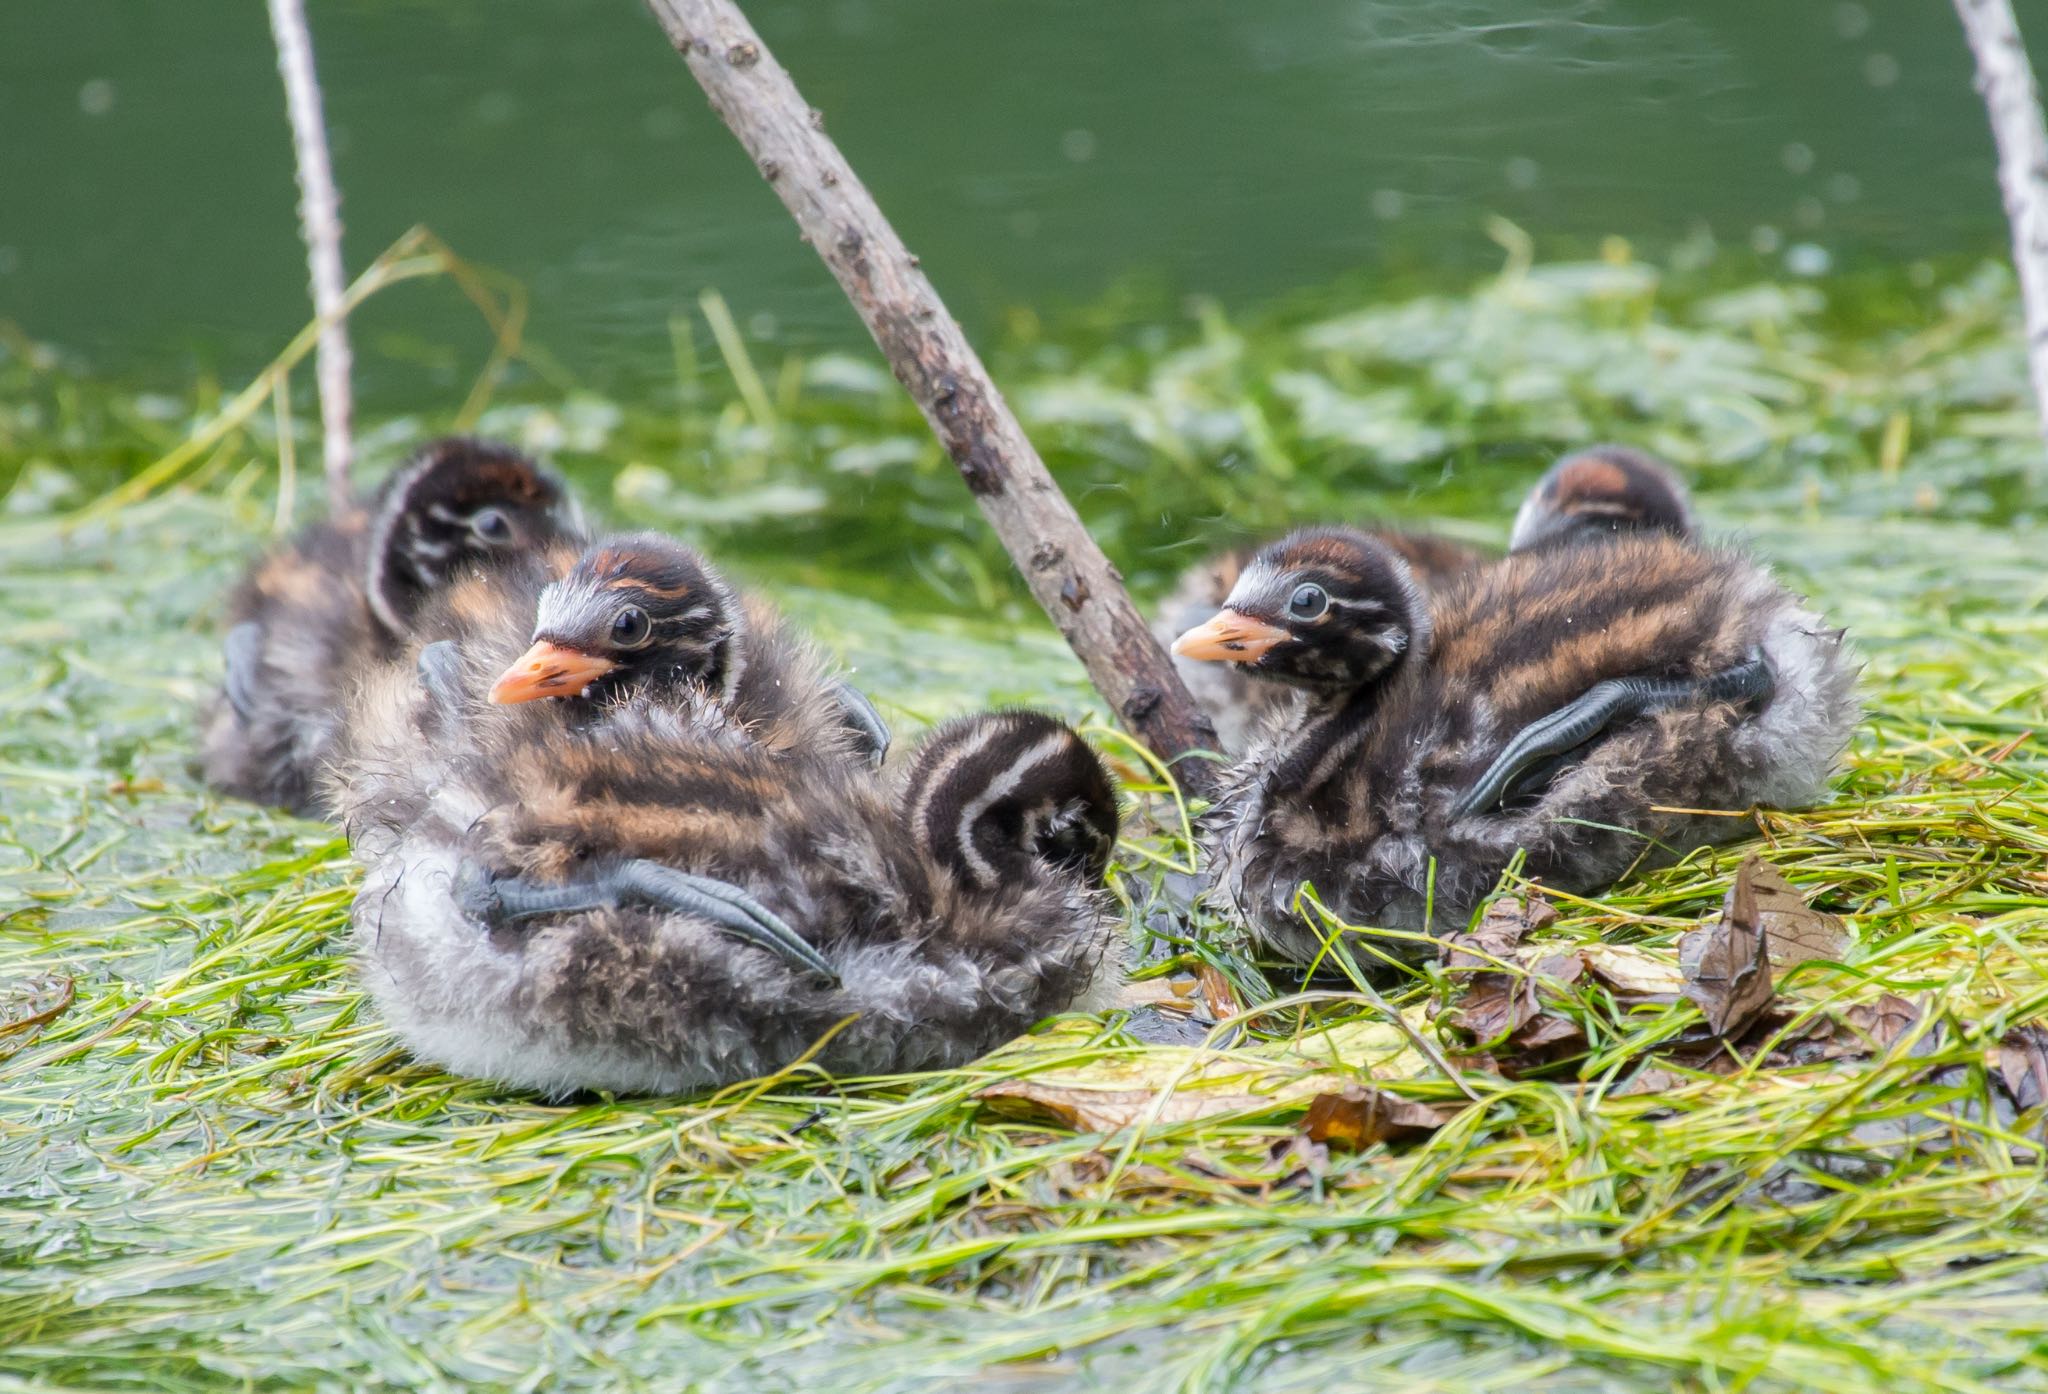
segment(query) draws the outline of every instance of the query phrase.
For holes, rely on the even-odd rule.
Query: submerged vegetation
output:
[[[1697,1061],[1630,1089],[1638,1067],[1700,1020],[1690,1001],[1639,1001],[1587,979],[1545,1000],[1585,1041],[1516,1079],[1470,1071],[1465,1098],[1360,997],[1319,991],[1155,913],[1152,889],[1188,856],[1177,809],[1113,730],[1090,728],[1133,785],[1141,811],[1120,854],[1135,954],[1156,982],[1111,1016],[1067,1018],[961,1071],[881,1081],[826,1081],[803,1067],[705,1099],[537,1101],[413,1066],[365,1010],[342,941],[354,871],[334,830],[216,798],[189,774],[194,708],[218,671],[216,608],[237,565],[279,522],[280,434],[303,472],[312,452],[266,408],[176,470],[148,471],[218,405],[121,391],[18,339],[0,350],[0,1385],[153,1389],[494,1386],[900,1390],[979,1378],[998,1388],[1108,1382],[1136,1389],[2048,1388],[2043,1091],[2016,1087],[1998,1043],[2048,1012],[2048,599],[2038,465],[2009,280],[1994,269],[1885,283],[1681,284],[1619,253],[1600,263],[1511,267],[1471,292],[1379,304],[1349,294],[1247,325],[1198,304],[1179,329],[1017,324],[996,371],[1088,522],[1141,589],[1154,592],[1200,547],[1307,517],[1431,518],[1467,539],[1500,542],[1513,501],[1558,448],[1618,437],[1668,454],[1697,482],[1708,529],[1745,537],[1854,635],[1872,705],[1832,804],[1758,817],[1756,840],[1560,906],[1542,944],[1627,943],[1668,969],[1680,934],[1715,915],[1744,852],[1756,849],[1853,935],[1842,962],[1804,964],[1780,984],[1808,1016],[1906,998],[1912,1021],[1851,1058]],[[714,301],[710,334],[678,331],[678,400],[621,406],[577,389],[539,355],[522,355],[474,426],[555,453],[607,515],[685,531],[764,586],[851,663],[899,730],[989,701],[1093,709],[1078,670],[1023,596],[909,404],[866,356],[754,363]],[[1303,1131],[1306,1097],[1368,1076],[1449,1120],[1432,1133],[1357,1147]],[[1387,990],[1427,1034],[1464,987],[1436,969]],[[1211,1031],[1167,986],[1198,973],[1249,1007]],[[449,422],[394,419],[365,441],[382,462]]]

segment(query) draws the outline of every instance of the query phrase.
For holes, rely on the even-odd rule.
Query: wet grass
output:
[[[2048,1011],[2048,591],[2009,292],[1989,274],[1919,291],[1797,287],[1673,288],[1638,266],[1533,269],[1463,295],[1235,327],[1202,313],[1180,329],[1025,332],[999,356],[1033,429],[1117,557],[1155,588],[1197,536],[1213,539],[1314,514],[1440,516],[1462,535],[1499,540],[1508,504],[1554,447],[1606,435],[1646,442],[1688,463],[1715,527],[1747,536],[1857,637],[1872,707],[1831,805],[1759,818],[1755,845],[1856,934],[1845,964],[1806,967],[1786,987],[1818,1009],[1900,993],[1923,1007],[1922,1026],[1871,1060],[1698,1074],[1648,1096],[1620,1089],[1635,1061],[1697,1020],[1696,1008],[1572,1001],[1591,1045],[1538,1079],[1468,1075],[1475,1103],[1423,1069],[1408,1094],[1459,1106],[1451,1124],[1421,1143],[1331,1152],[1301,1138],[1298,1102],[1091,1135],[977,1099],[988,1084],[1112,1069],[1149,1088],[1170,1048],[1135,1042],[1125,1016],[1068,1019],[967,1069],[905,1079],[827,1082],[801,1069],[705,1099],[535,1101],[411,1065],[363,1006],[341,941],[353,870],[331,830],[209,796],[187,772],[192,711],[217,671],[214,607],[241,557],[275,526],[278,444],[267,410],[145,498],[94,511],[92,500],[176,446],[213,403],[136,400],[19,344],[1,361],[0,674],[0,1388],[840,1388],[1425,1389],[2048,1388],[2042,1119],[1998,1095],[1994,1042]],[[485,427],[552,446],[615,516],[688,529],[773,593],[857,667],[900,731],[977,702],[1034,699],[1085,716],[1088,690],[1003,572],[910,412],[860,362],[757,364],[758,390],[687,370],[676,403],[643,410],[509,382],[538,405],[493,407]],[[1569,904],[1549,938],[1625,940],[1661,954],[1719,903],[1740,847]],[[1290,1041],[1372,1013],[1342,997],[1246,1019],[1231,1058],[1286,1059]],[[1135,892],[1184,847],[1141,821],[1123,858]],[[1255,1005],[1299,985],[1203,944]],[[1456,988],[1425,975],[1392,994],[1417,1017]],[[383,459],[438,422],[398,421],[371,440]]]

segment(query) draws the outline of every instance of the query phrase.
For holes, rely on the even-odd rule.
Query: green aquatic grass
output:
[[[1526,268],[1459,298],[1321,307],[1312,319],[1021,339],[997,356],[1035,432],[1119,558],[1155,589],[1183,550],[1176,540],[1333,511],[1441,514],[1462,535],[1499,540],[1508,503],[1555,444],[1609,434],[1650,442],[1689,462],[1715,527],[1745,535],[1857,637],[1872,705],[1832,804],[1760,819],[1752,843],[1856,933],[1844,965],[1803,968],[1787,988],[1821,1008],[1905,994],[1933,1024],[1869,1061],[1690,1077],[1666,1094],[1623,1094],[1628,1069],[1696,1018],[1690,1005],[1617,1010],[1594,993],[1570,1003],[1590,1049],[1539,1079],[1467,1075],[1475,1103],[1425,1071],[1409,1092],[1459,1109],[1423,1143],[1328,1155],[1299,1139],[1297,1107],[1083,1134],[977,1100],[988,1084],[1158,1058],[1118,1016],[1068,1019],[962,1070],[833,1083],[802,1067],[704,1099],[537,1101],[412,1065],[373,1018],[350,979],[341,935],[354,872],[333,830],[210,796],[188,773],[192,711],[217,673],[215,610],[239,561],[275,524],[276,435],[265,412],[152,497],[91,514],[95,494],[171,450],[211,404],[134,399],[24,345],[0,359],[0,478],[11,482],[0,530],[0,1388],[169,1390],[347,1388],[1012,1389],[2048,1389],[2042,1116],[2014,1114],[1989,1080],[1989,1049],[2009,1027],[2048,1016],[2048,575],[2026,475],[2034,456],[2005,288],[1990,274],[1899,296],[1898,315],[1838,314],[1815,287],[1672,290],[1641,267]],[[580,396],[492,408],[485,426],[555,445],[608,512],[702,535],[854,664],[902,733],[965,705],[1031,699],[1086,717],[1093,701],[1053,635],[1023,605],[904,406],[854,360],[755,366],[760,388],[639,411]],[[1719,903],[1742,846],[1570,903],[1548,938],[1670,945]],[[1232,1049],[1277,1058],[1291,1037],[1372,1014],[1341,994],[1247,1018]],[[1136,891],[1186,848],[1141,819],[1122,858]],[[1203,943],[1254,1005],[1300,985]],[[1448,1001],[1452,985],[1425,975],[1388,990],[1408,1010]],[[440,424],[405,421],[370,437],[373,458]]]

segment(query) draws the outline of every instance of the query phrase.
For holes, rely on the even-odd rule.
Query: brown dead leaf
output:
[[[1585,976],[1588,964],[1580,953],[1547,954],[1523,966],[1525,955],[1511,952],[1503,957],[1518,968],[1473,973],[1470,986],[1450,1022],[1473,1035],[1478,1043],[1496,1048],[1499,1072],[1511,1077],[1582,1046],[1585,1039],[1582,1027],[1569,1016],[1545,1009],[1540,989],[1569,987]]]
[[[2001,1084],[2021,1113],[2033,1109],[2048,1101],[2048,1030],[2039,1025],[2024,1025],[2007,1032],[1996,1049],[1996,1063]]]
[[[1513,961],[1517,947],[1528,933],[1546,928],[1558,918],[1557,910],[1538,895],[1532,893],[1524,899],[1500,897],[1489,904],[1473,931],[1448,936],[1445,967],[1452,970],[1477,971],[1498,971],[1500,961]]]
[[[1194,1012],[1198,1004],[1192,998],[1196,983],[1190,978],[1161,978],[1125,981],[1118,992],[1116,1006],[1127,1009],[1149,1006],[1185,1014]]]
[[[1543,1011],[1515,1034],[1509,1042],[1520,1055],[1503,1060],[1502,1072],[1512,1075],[1554,1056],[1566,1054],[1584,1044],[1586,1035],[1579,1023],[1569,1017]],[[1529,1057],[1541,1054],[1542,1059]]]
[[[1311,1142],[1360,1151],[1375,1144],[1427,1136],[1441,1128],[1452,1115],[1449,1111],[1402,1098],[1371,1086],[1349,1086],[1340,1092],[1320,1094],[1311,1101],[1300,1130]]]
[[[1628,1097],[1669,1093],[1694,1078],[1668,1068],[1657,1066],[1645,1066],[1637,1070],[1628,1080],[1612,1091],[1612,1097]]]
[[[1026,1078],[1000,1082],[980,1090],[979,1097],[997,1104],[1006,1113],[1048,1120],[1077,1131],[1110,1133],[1147,1118],[1162,1124],[1186,1122],[1221,1114],[1275,1106],[1278,1101],[1272,1096],[1213,1089],[1169,1093],[1162,1099],[1159,1091],[1147,1088],[1123,1089],[1066,1085]]]
[[[1859,1003],[1849,1008],[1844,1017],[1847,1024],[1877,1053],[1887,1050],[1916,1027],[1920,1019],[1919,1007],[1907,999],[1887,992],[1874,1003]]]
[[[990,1059],[1021,1067],[1024,1072],[982,1088],[978,1096],[1003,1112],[1085,1131],[1109,1132],[1139,1123],[1178,1123],[1224,1114],[1302,1109],[1312,1097],[1371,1078],[1410,1079],[1430,1071],[1407,1033],[1418,1025],[1361,1019],[1304,1033],[1299,1039],[1235,1049],[1173,1044],[1103,1051],[1077,1063],[1070,1062],[1073,1048],[1089,1039],[1086,1029],[1051,1028],[1015,1043]]]
[[[1540,1012],[1533,977],[1525,973],[1494,972],[1483,975],[1466,991],[1451,1019],[1452,1024],[1468,1032],[1481,1044],[1509,1039]]]
[[[1451,1021],[1483,1043],[1511,1038],[1541,1011],[1533,976],[1528,971],[1514,971],[1501,965],[1520,965],[1518,950],[1526,933],[1548,926],[1558,917],[1555,909],[1537,895],[1520,900],[1503,896],[1490,903],[1473,931],[1448,936],[1445,963],[1447,970],[1468,975],[1468,987]]]
[[[1685,994],[1702,1008],[1709,1030],[1721,1037],[1738,1036],[1774,1001],[1775,994],[1754,882],[1754,868],[1762,865],[1754,856],[1744,862],[1726,898],[1718,923],[1686,937],[1695,943],[1681,946],[1681,959],[1687,978]]]
[[[1210,1015],[1220,1021],[1237,1015],[1245,1009],[1229,980],[1210,964],[1197,964],[1195,972],[1202,994],[1208,1005]]]
[[[1608,988],[1617,1000],[1626,1004],[1672,1002],[1684,994],[1686,979],[1684,971],[1672,960],[1635,947],[1620,945],[1593,944],[1579,951],[1590,973]]]
[[[1261,1193],[1269,1196],[1276,1191],[1320,1189],[1328,1171],[1330,1147],[1298,1132],[1273,1145],[1270,1154],[1275,1174],[1274,1178],[1257,1188]]]
[[[1782,968],[1814,959],[1839,960],[1849,946],[1850,936],[1845,922],[1838,916],[1812,907],[1776,868],[1753,855],[1746,859],[1737,876],[1750,876],[1761,926],[1767,938],[1767,951],[1773,967]]]

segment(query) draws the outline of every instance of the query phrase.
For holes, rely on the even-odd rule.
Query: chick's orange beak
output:
[[[1172,645],[1172,654],[1203,661],[1253,662],[1291,635],[1285,628],[1263,622],[1237,611],[1226,609],[1205,623],[1183,633]]]
[[[544,640],[537,642],[496,680],[489,694],[489,701],[496,704],[516,704],[554,696],[573,696],[617,666],[612,660]]]

